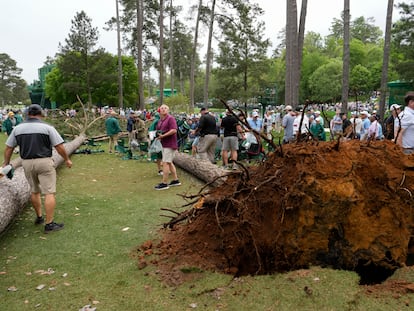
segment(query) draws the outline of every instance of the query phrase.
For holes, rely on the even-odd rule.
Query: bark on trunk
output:
[[[211,183],[212,186],[217,186],[225,182],[226,178],[226,171],[208,161],[204,160],[197,159],[188,155],[184,153],[177,153],[174,158],[175,165],[181,168],[190,173],[201,180],[207,183]]]
[[[11,222],[21,211],[30,200],[30,188],[25,176],[23,169],[21,166],[21,158],[17,158],[11,162],[15,170],[14,176],[11,180],[5,177],[0,178],[0,233],[4,231]],[[74,139],[74,140],[65,144],[65,149],[70,156],[85,140],[86,136],[82,134]],[[54,150],[53,153],[53,158],[57,167],[61,165],[64,162],[62,157]]]

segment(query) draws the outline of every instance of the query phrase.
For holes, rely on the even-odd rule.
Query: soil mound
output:
[[[305,268],[314,265],[357,271],[362,277],[361,283],[372,283],[379,282],[391,275],[395,269],[404,266],[409,258],[414,226],[413,220],[414,156],[405,156],[397,145],[387,141],[365,143],[350,141],[338,143],[302,143],[285,145],[260,165],[229,176],[226,183],[203,194],[193,208],[184,212],[188,221],[174,226],[172,230],[166,230],[158,247],[159,258],[158,263],[178,267],[183,266],[217,270],[236,275],[273,273]]]

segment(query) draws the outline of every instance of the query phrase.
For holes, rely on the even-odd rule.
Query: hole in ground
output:
[[[406,265],[409,266],[413,266],[414,264],[414,240],[412,236],[409,241],[408,247],[408,251],[406,261]]]
[[[383,282],[393,274],[395,270],[390,269],[386,269],[385,267],[378,266],[371,263],[367,264],[367,262],[360,260],[355,270],[358,274],[360,276],[360,280],[359,285],[369,285],[378,284]]]

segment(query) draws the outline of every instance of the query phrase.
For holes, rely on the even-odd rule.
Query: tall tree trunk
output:
[[[300,19],[299,23],[298,44],[298,53],[297,62],[296,75],[294,89],[294,98],[297,103],[299,103],[300,84],[301,76],[301,68],[303,52],[304,39],[305,29],[307,10],[307,0],[302,0]]]
[[[213,29],[215,17],[215,8],[216,0],[213,0],[212,2],[210,18],[209,30],[208,41],[207,53],[206,64],[206,72],[204,90],[204,105],[207,107],[209,94],[208,95],[209,84],[209,80],[211,69],[211,65],[213,56],[212,49],[212,41]]]
[[[174,48],[173,41],[174,43],[173,36],[173,26],[172,28],[173,22],[173,6],[172,4],[173,0],[170,0],[170,19],[169,23],[170,41],[169,53],[170,55],[170,80],[172,95],[174,95],[174,54],[173,52]]]
[[[92,107],[92,96],[91,89],[90,76],[89,59],[89,55],[87,51],[85,54],[86,78],[87,88],[88,97],[88,101],[87,106],[90,112],[90,108]]]
[[[286,56],[285,91],[285,105],[290,105],[296,107],[298,103],[295,100],[294,96],[295,74],[295,70],[297,67],[297,46],[298,42],[297,23],[297,9],[296,0],[287,0],[286,9]]]
[[[350,0],[344,0],[344,32],[343,37],[344,35],[343,42],[343,68],[342,91],[342,106],[341,111],[346,114],[348,110],[348,101],[349,87],[350,65]]]
[[[213,186],[217,186],[221,184],[225,181],[227,177],[224,177],[229,172],[226,172],[220,167],[214,164],[209,161],[197,159],[184,153],[178,152],[174,157],[174,164],[184,170],[195,176],[204,182],[209,183]],[[223,179],[219,177],[223,176]]]
[[[392,23],[392,19],[394,0],[388,0],[388,3],[386,21],[385,36],[384,43],[383,62],[382,67],[381,84],[380,91],[381,89],[379,111],[380,117],[384,120],[386,101],[387,90],[388,70],[390,53],[391,31]]]
[[[121,43],[120,25],[119,14],[119,5],[118,0],[115,0],[116,4],[116,13],[117,33],[117,41],[118,61],[118,102],[119,108],[123,108],[123,81],[122,75],[123,77],[122,70],[122,64]]]
[[[164,0],[160,0],[160,6],[159,27],[160,36],[159,47],[159,90],[160,88],[159,97],[159,104],[161,105],[163,104],[164,90]]]
[[[190,110],[193,110],[195,105],[195,69],[197,52],[198,38],[199,26],[202,7],[202,0],[199,0],[199,4],[198,6],[196,23],[194,37],[194,41],[192,51],[191,61],[190,78]]]
[[[138,109],[143,110],[145,106],[144,99],[144,93],[143,70],[143,41],[142,35],[143,29],[143,0],[137,0],[137,53],[138,75]]]

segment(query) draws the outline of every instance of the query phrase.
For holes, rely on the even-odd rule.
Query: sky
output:
[[[104,31],[105,23],[116,14],[116,0],[0,0],[1,7],[0,14],[0,53],[6,53],[17,62],[17,67],[23,69],[22,76],[29,84],[38,79],[38,69],[43,66],[47,56],[53,57],[58,51],[59,43],[64,43],[70,31],[71,23],[77,12],[84,11],[92,20],[93,27],[97,27],[100,35],[98,45],[104,47],[109,53],[117,54],[117,44],[116,31]],[[313,31],[325,36],[329,33],[329,28],[334,18],[339,18],[343,7],[343,0],[308,0],[307,18],[305,31]],[[286,15],[286,0],[251,0],[257,3],[265,10],[265,14],[260,18],[265,22],[266,28],[265,37],[269,38],[275,44],[279,33],[285,25]],[[376,23],[384,32],[387,6],[387,0],[350,0],[350,8],[351,20],[357,17],[374,17]],[[174,0],[174,3],[181,4],[186,12],[188,7],[198,3],[198,0]],[[399,18],[398,11],[394,8],[393,21]],[[301,0],[298,0],[298,10],[300,10]],[[200,51],[202,55],[206,52]],[[395,3],[402,2],[396,0]]]

